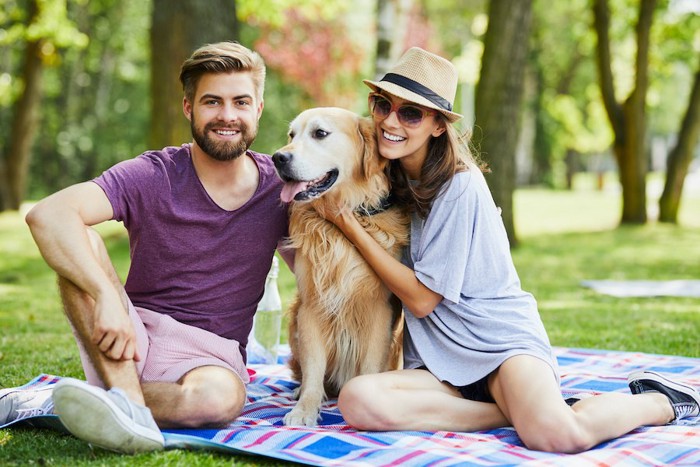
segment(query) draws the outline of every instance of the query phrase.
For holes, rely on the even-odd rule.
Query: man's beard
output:
[[[198,146],[207,154],[214,159],[220,161],[228,161],[233,160],[244,154],[253,142],[256,136],[256,131],[250,131],[247,125],[243,122],[239,122],[236,128],[229,128],[238,131],[241,137],[238,142],[232,142],[216,141],[209,136],[209,131],[213,128],[222,128],[221,123],[208,123],[201,133],[197,130],[193,114],[191,121],[191,131],[194,139]]]

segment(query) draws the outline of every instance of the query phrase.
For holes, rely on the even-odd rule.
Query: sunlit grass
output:
[[[580,347],[590,347],[693,356],[700,357],[700,342],[697,338],[700,327],[699,299],[674,297],[646,298],[616,298],[598,294],[580,286],[581,281],[587,279],[634,280],[664,280],[700,278],[700,229],[690,229],[674,226],[652,225],[643,227],[629,227],[608,231],[534,236],[523,241],[521,247],[512,252],[524,286],[538,298],[541,314],[554,345]]]

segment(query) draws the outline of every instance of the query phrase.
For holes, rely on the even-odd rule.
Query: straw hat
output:
[[[393,68],[378,82],[367,80],[362,81],[375,92],[383,90],[395,96],[431,109],[437,110],[443,114],[449,122],[456,122],[463,116],[452,111],[458,80],[458,74],[456,69],[450,61],[417,47],[413,47],[406,51],[400,58]]]

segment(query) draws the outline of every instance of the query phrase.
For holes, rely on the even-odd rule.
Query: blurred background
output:
[[[587,190],[588,194],[612,193],[616,201],[614,225],[659,221],[700,226],[698,140],[700,136],[700,0],[353,0],[0,0],[0,210],[17,210],[26,200],[35,200],[68,185],[94,177],[113,164],[148,150],[190,141],[189,125],[181,111],[182,93],[177,75],[182,61],[200,44],[234,39],[261,53],[268,67],[264,114],[254,149],[268,154],[285,143],[288,122],[301,110],[315,106],[340,106],[365,114],[367,89],[360,80],[381,76],[404,50],[416,45],[451,59],[461,74],[455,111],[465,114],[461,129],[471,135],[473,148],[492,168],[488,181],[502,212],[511,243],[517,246],[515,190]]]

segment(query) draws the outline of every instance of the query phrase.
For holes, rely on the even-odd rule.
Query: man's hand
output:
[[[107,357],[113,360],[131,360],[140,361],[135,331],[127,311],[116,290],[100,295],[96,301],[95,310],[95,318],[92,341]]]

